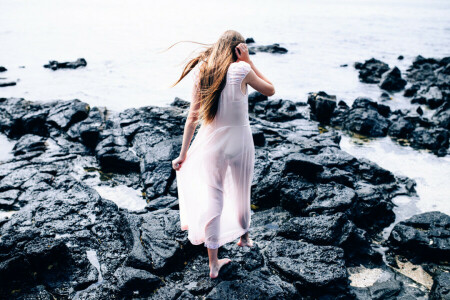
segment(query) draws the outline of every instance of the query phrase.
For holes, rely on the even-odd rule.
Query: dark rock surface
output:
[[[44,68],[49,68],[53,70],[64,69],[75,69],[81,67],[85,67],[87,64],[86,60],[83,58],[79,58],[75,61],[71,62],[60,62],[52,60],[48,64],[44,65]]]
[[[17,83],[14,81],[0,81],[0,87],[15,86]]]
[[[256,147],[254,180],[252,184],[252,222],[250,234],[256,243],[253,249],[244,249],[231,242],[220,249],[220,257],[230,257],[233,262],[223,267],[217,280],[209,279],[208,260],[204,245],[194,246],[189,242],[186,231],[180,230],[175,172],[170,163],[179,153],[188,106],[186,101],[178,99],[168,107],[149,106],[113,112],[77,100],[40,103],[14,98],[0,98],[0,131],[15,141],[14,158],[0,163],[0,210],[16,210],[12,217],[0,219],[0,296],[8,299],[42,297],[97,299],[140,297],[151,299],[191,299],[203,297],[207,299],[297,299],[301,298],[348,299],[355,295],[349,287],[347,267],[363,263],[382,264],[382,257],[371,240],[394,220],[392,197],[402,194],[414,195],[414,181],[393,174],[370,161],[355,158],[339,148],[340,134],[336,131],[319,129],[320,123],[309,119],[308,107],[288,100],[269,100],[254,94],[251,101],[250,120]],[[146,208],[140,210],[128,210],[101,196],[96,189],[98,185],[112,187],[121,184],[140,191]],[[381,117],[386,118],[388,111],[383,107],[372,107]],[[361,100],[359,105],[370,106],[370,102]]]
[[[399,91],[403,89],[407,83],[401,76],[401,74],[400,70],[396,67],[395,67],[390,70],[384,73],[383,74],[381,79],[380,80],[380,88],[381,88],[388,91],[394,92]]]
[[[438,211],[433,211],[416,215],[404,221],[397,223],[392,230],[386,243],[392,251],[405,254],[410,257],[417,257],[420,259],[431,261],[447,261],[450,256],[450,216]]]
[[[248,47],[249,51],[249,54],[254,54],[257,52],[275,53],[280,54],[284,54],[288,52],[289,51],[285,48],[280,46],[280,44],[276,43],[275,43],[271,45],[264,45],[250,46]]]
[[[368,83],[380,83],[381,78],[383,74],[389,70],[389,65],[381,61],[374,58],[370,58],[372,59],[367,60],[363,63],[357,62],[354,65],[355,69],[359,69],[359,78],[361,82]]]
[[[6,72],[7,70],[8,69],[2,66],[0,66],[0,72]]]
[[[407,70],[406,77],[411,86],[406,90],[404,95],[411,98],[412,103],[426,104],[431,109],[436,109],[442,107],[446,107],[447,111],[450,100],[450,57],[445,57],[441,59],[431,58],[425,58],[419,55],[414,60]]]
[[[409,145],[417,149],[428,149],[438,156],[444,156],[448,153],[450,133],[448,128],[450,123],[450,105],[444,105],[440,108],[432,115],[431,120],[418,112],[413,112],[410,110],[397,110],[391,111],[389,106],[376,102],[369,98],[359,97],[355,99],[351,107],[340,101],[337,106],[331,105],[325,105],[324,109],[318,111],[317,106],[324,105],[317,101],[313,101],[310,96],[309,104],[312,118],[321,121],[322,124],[329,124],[334,127],[354,133],[369,137],[383,137],[388,135],[397,140],[401,143]],[[322,91],[316,94],[321,96],[319,97],[327,99],[325,103],[330,102],[328,99],[335,99],[335,96],[331,96]]]

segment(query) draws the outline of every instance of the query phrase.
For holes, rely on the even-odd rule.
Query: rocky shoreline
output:
[[[419,55],[408,69],[406,76],[407,80],[403,79],[400,70],[396,67],[390,68],[388,64],[376,59],[372,58],[363,63],[355,62],[355,68],[359,70],[359,81],[369,84],[378,84],[382,92],[379,102],[367,97],[357,97],[350,107],[342,100],[337,102],[335,95],[329,95],[325,92],[309,93],[308,102],[311,107],[311,118],[325,125],[329,125],[337,129],[343,130],[367,137],[378,137],[389,136],[402,145],[408,145],[416,149],[426,149],[440,157],[448,155],[450,131],[450,56],[441,59],[425,58]],[[411,98],[411,104],[418,104],[425,105],[429,111],[429,116],[425,116],[422,107],[392,110],[389,104],[392,94],[402,91],[405,97]]]
[[[380,245],[380,231],[395,220],[392,198],[398,195],[415,195],[415,181],[394,174],[365,159],[358,159],[339,149],[340,133],[333,129],[326,130],[318,121],[310,119],[308,105],[287,100],[269,100],[256,92],[249,97],[249,112],[256,150],[255,178],[252,187],[252,220],[250,233],[257,245],[252,249],[242,249],[232,242],[221,248],[220,256],[232,258],[232,262],[224,267],[217,281],[209,279],[205,247],[190,244],[186,232],[180,231],[175,173],[170,164],[179,152],[189,102],[176,98],[169,107],[150,106],[111,112],[102,107],[92,107],[79,100],[40,103],[14,98],[0,98],[0,131],[14,141],[14,158],[0,164],[0,210],[17,212],[0,221],[0,293],[3,297],[23,299],[28,297],[94,299],[114,298],[191,299],[205,297],[209,299],[292,299],[320,297],[338,299],[357,298],[361,299],[382,298],[387,295],[410,296],[444,295],[446,282],[445,263],[432,261],[427,269],[434,281],[431,292],[411,285],[412,279],[386,267]],[[101,196],[95,189],[97,185],[114,187],[122,184],[141,192],[146,205],[144,209],[128,210]],[[383,268],[383,272],[397,279],[390,285],[382,277],[370,286],[360,287],[351,284],[349,270],[362,265],[369,268]],[[393,230],[396,235],[389,239],[390,257],[411,257],[406,254],[413,243],[410,235],[401,235],[402,230],[418,230],[418,222],[411,222]],[[441,236],[432,246],[447,255],[448,216],[437,213],[426,218],[432,223],[438,217]],[[426,262],[429,252],[415,253]],[[431,226],[428,238],[434,239],[436,230]]]

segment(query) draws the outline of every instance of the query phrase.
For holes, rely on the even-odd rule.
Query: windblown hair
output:
[[[217,112],[221,93],[226,83],[226,75],[230,64],[237,60],[237,56],[235,52],[235,47],[241,43],[245,43],[244,37],[236,31],[227,29],[215,43],[208,47],[196,57],[188,61],[185,66],[180,77],[171,87],[177,84],[198,64],[202,61],[205,61],[199,67],[199,81],[197,87],[197,92],[200,99],[200,108],[198,113],[197,124],[201,119],[206,124],[212,122]]]

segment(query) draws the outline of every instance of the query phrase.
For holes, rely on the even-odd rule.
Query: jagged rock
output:
[[[147,271],[143,270],[136,269],[129,267],[121,267],[116,270],[114,274],[118,281],[117,287],[119,290],[121,295],[130,297],[131,296],[135,296],[146,297],[158,287],[162,283],[161,279]]]
[[[6,68],[2,66],[0,66],[0,72],[4,72],[7,71],[7,68]]]
[[[389,128],[388,133],[391,137],[392,136],[399,138],[408,138],[415,127],[410,121],[406,119],[401,117],[394,122],[392,124]]]
[[[59,101],[49,104],[50,108],[48,112],[47,122],[58,128],[66,130],[73,124],[80,121],[85,119],[88,115],[90,108],[88,104],[77,99],[69,101]]]
[[[442,273],[435,277],[434,280],[433,285],[431,289],[430,295],[430,299],[436,300],[441,299],[447,300],[450,299],[450,274],[446,272],[442,272]]]
[[[444,105],[441,107],[433,114],[432,119],[434,121],[441,127],[446,129],[450,130],[450,103],[445,105]]]
[[[78,58],[76,61],[72,62],[65,62],[51,61],[50,60],[48,64],[44,65],[44,68],[49,68],[53,70],[61,69],[65,68],[64,69],[70,68],[68,69],[75,69],[81,67],[85,67],[87,64],[86,60],[83,58]]]
[[[281,47],[278,43],[275,43],[271,45],[256,46],[252,46],[248,47],[249,51],[256,52],[278,53],[281,54],[287,53],[289,51],[285,48]]]
[[[47,147],[45,143],[47,139],[43,137],[31,134],[26,134],[21,137],[18,141],[13,148],[13,152],[15,156],[22,156],[22,160],[26,156],[28,158],[34,157],[40,155],[45,151]]]
[[[223,268],[217,280],[210,280],[207,256],[203,245],[195,246],[188,241],[188,233],[180,229],[175,175],[169,162],[179,153],[188,103],[176,98],[170,107],[147,106],[115,113],[102,108],[83,109],[76,100],[70,102],[35,103],[22,99],[0,98],[0,130],[18,140],[16,150],[41,155],[30,157],[19,155],[0,165],[0,209],[19,210],[10,217],[0,220],[0,274],[15,274],[0,280],[0,297],[10,296],[13,289],[15,298],[52,294],[62,298],[100,299],[128,297],[142,297],[152,299],[218,298],[226,292],[234,297],[297,299],[304,297],[319,297],[343,299],[349,296],[344,264],[356,264],[363,260],[380,263],[381,257],[370,242],[383,226],[392,222],[392,196],[399,192],[415,194],[410,181],[402,180],[373,163],[351,156],[339,148],[340,134],[334,130],[323,132],[300,111],[305,105],[286,100],[269,100],[255,94],[254,109],[249,111],[255,142],[255,172],[251,192],[253,215],[250,235],[254,238],[255,246],[250,251],[230,242],[221,248],[222,254],[232,259],[232,263]],[[148,204],[140,211],[131,211],[102,198],[95,190],[98,184],[106,186],[124,185],[143,192]],[[392,114],[387,107],[359,100],[356,105],[369,108],[384,116]],[[423,118],[407,119],[414,124],[433,126]],[[350,109],[341,103],[335,110]],[[366,194],[362,189],[363,184],[369,185]],[[83,118],[79,115],[75,111],[84,111]]]
[[[279,271],[281,275],[292,280],[297,289],[312,294],[320,294],[325,291],[330,292],[342,290],[348,280],[347,273],[344,262],[344,251],[340,248],[332,246],[319,246],[304,242],[284,239],[282,238],[275,238],[268,246],[266,251],[269,265]]]
[[[248,44],[255,43],[254,39],[251,37],[247,38],[246,37],[245,43]]]
[[[418,256],[423,259],[428,260],[446,260],[450,255],[450,232],[449,228],[450,220],[450,216],[438,211],[432,211],[416,215],[404,221],[397,223],[392,230],[388,240],[389,247],[395,252],[403,253],[409,256]]]
[[[15,86],[17,83],[14,81],[0,81],[0,87]]]
[[[359,80],[365,83],[379,83],[383,74],[389,70],[389,65],[381,61],[374,58],[370,59],[365,61],[363,64],[359,63],[355,63],[355,68],[360,70],[359,71]]]
[[[401,77],[401,73],[399,69],[395,67],[390,70],[384,73],[383,74],[381,79],[380,80],[380,88],[381,88],[388,91],[394,92],[402,90],[405,86],[407,82]]]
[[[334,110],[336,107],[336,96],[332,95],[329,95],[322,91],[315,93],[310,93],[307,102],[310,106],[311,110],[311,116],[315,119],[322,123],[329,124],[330,119]]]

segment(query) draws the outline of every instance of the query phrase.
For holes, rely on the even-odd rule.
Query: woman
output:
[[[247,46],[242,35],[235,31],[227,30],[216,42],[187,63],[179,79],[173,86],[179,82],[192,70],[194,75],[194,84],[191,103],[185,126],[182,145],[179,157],[172,161],[172,167],[176,170],[181,226],[181,230],[189,230],[188,238],[194,246],[203,243],[209,254],[210,278],[216,278],[222,266],[230,262],[229,258],[218,259],[218,248],[223,245],[240,237],[239,246],[254,246],[248,234],[250,223],[250,189],[253,177],[254,165],[254,147],[248,112],[248,85],[265,95],[272,96],[275,92],[273,84],[261,74],[250,59]],[[196,127],[201,120],[202,124],[191,146],[189,146]]]

